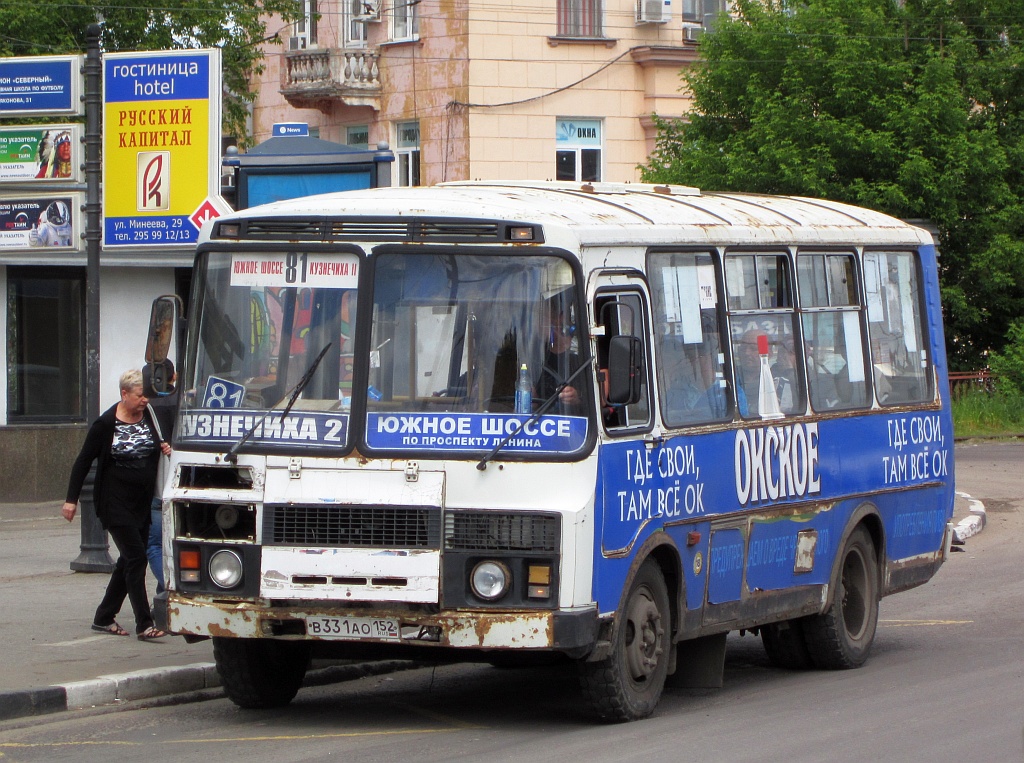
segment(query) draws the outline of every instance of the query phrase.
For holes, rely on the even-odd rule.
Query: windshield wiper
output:
[[[333,343],[329,342],[320,352],[290,392],[290,396],[281,416],[282,421],[286,418],[300,395],[310,381],[323,358]],[[258,421],[254,423],[232,447],[225,456],[225,461],[236,464],[238,451],[252,435],[258,427],[263,424],[273,411],[271,408]]]
[[[485,470],[487,465],[508,442],[515,437],[529,424],[535,421],[549,409],[558,399],[559,395],[565,387],[585,370],[592,361],[592,358],[586,358],[575,371],[559,384],[551,396],[545,399],[534,413],[528,419],[520,422],[516,428],[498,443],[494,447],[491,451],[478,462],[476,468],[481,471]]]

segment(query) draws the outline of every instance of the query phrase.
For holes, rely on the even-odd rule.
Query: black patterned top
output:
[[[111,446],[111,454],[116,462],[133,461],[146,458],[153,454],[156,445],[150,428],[144,420],[130,424],[117,420],[114,429],[114,435]]]

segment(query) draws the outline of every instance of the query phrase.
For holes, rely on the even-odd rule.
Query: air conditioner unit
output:
[[[704,28],[697,26],[685,26],[683,30],[683,38],[688,41],[698,41],[704,33]]]
[[[354,13],[353,18],[354,21],[366,23],[371,22],[380,22],[380,0],[353,0],[353,8],[358,7],[358,12]]]
[[[290,37],[288,43],[288,48],[290,51],[303,50],[307,48],[307,38],[303,36]]]
[[[636,17],[636,23],[640,24],[651,23],[667,23],[671,18],[671,0],[637,0]]]

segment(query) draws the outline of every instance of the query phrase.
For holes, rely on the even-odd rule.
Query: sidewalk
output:
[[[162,694],[220,685],[213,667],[212,641],[188,644],[179,636],[143,643],[134,638],[108,636],[90,631],[93,614],[106,586],[108,575],[71,572],[69,563],[78,557],[81,527],[79,518],[69,525],[60,515],[60,502],[41,504],[0,504],[0,596],[5,614],[0,621],[0,640],[4,654],[4,669],[0,673],[0,720],[50,710],[51,705],[63,703],[55,692],[37,692],[38,697],[23,696],[26,690],[86,681],[91,683],[66,693],[69,707],[104,704],[103,699],[135,699],[153,695],[149,689],[161,689]],[[117,688],[116,681],[95,682],[96,677],[131,673],[148,672]],[[127,601],[118,621],[134,634],[134,619]],[[149,577],[150,594],[154,584]]]
[[[0,624],[4,668],[0,673],[0,720],[126,701],[194,692],[221,685],[214,667],[211,640],[188,645],[181,637],[171,636],[155,642],[140,642],[136,638],[107,636],[90,631],[92,616],[108,580],[107,574],[72,573],[70,563],[79,555],[80,519],[68,524],[59,514],[60,502],[41,504],[0,504],[0,598],[5,612]],[[412,666],[406,662],[326,667],[307,675],[307,685],[328,683]],[[984,528],[984,506],[964,494],[958,492],[953,520],[960,542]],[[127,601],[118,621],[133,634],[135,624]],[[150,594],[154,583],[149,576]]]

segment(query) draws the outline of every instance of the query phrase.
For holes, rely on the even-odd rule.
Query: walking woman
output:
[[[97,462],[94,486],[94,503],[99,520],[114,542],[120,554],[92,623],[93,630],[120,636],[130,635],[114,620],[126,597],[130,600],[135,616],[135,632],[140,641],[161,638],[168,635],[155,627],[146,591],[147,543],[151,517],[150,510],[160,454],[170,455],[170,446],[158,434],[159,430],[143,390],[142,372],[129,369],[120,378],[120,402],[108,409],[92,424],[82,448],[72,468],[62,514],[69,523],[74,518],[83,484],[93,461]]]

